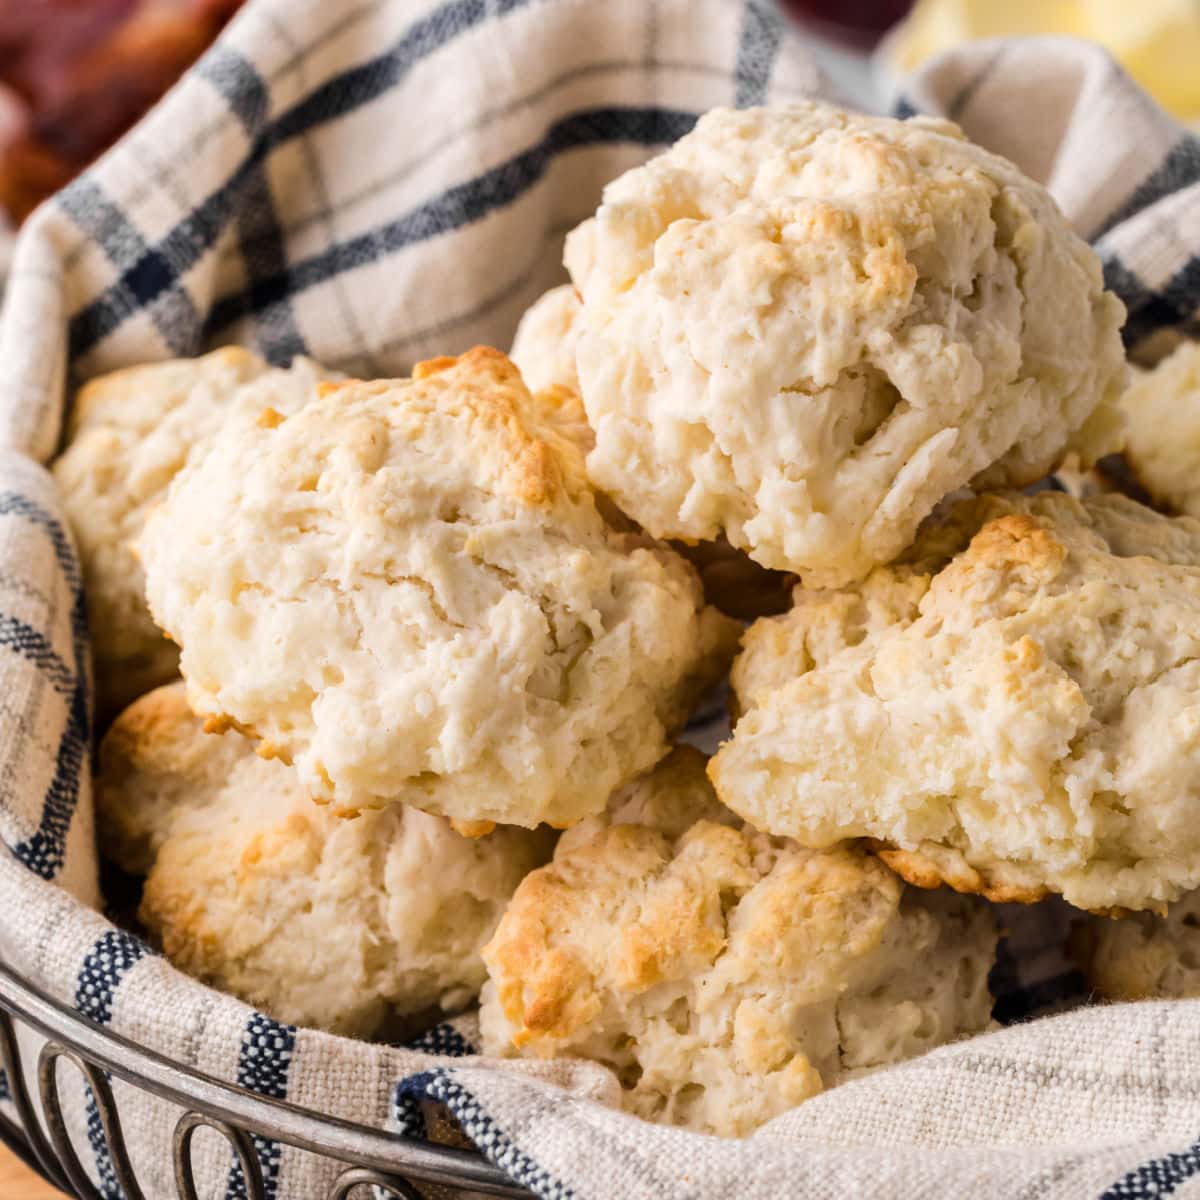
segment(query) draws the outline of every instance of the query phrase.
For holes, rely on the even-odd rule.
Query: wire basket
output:
[[[343,1167],[328,1194],[328,1200],[350,1200],[375,1193],[407,1200],[422,1200],[416,1181],[510,1198],[531,1196],[475,1152],[426,1142],[324,1115],[286,1102],[270,1099],[184,1066],[93,1023],[24,980],[0,962],[0,1064],[6,1074],[18,1123],[0,1114],[0,1138],[31,1167],[55,1187],[82,1200],[104,1200],[82,1165],[70,1139],[60,1096],[58,1065],[63,1060],[75,1066],[93,1092],[102,1130],[117,1180],[127,1200],[149,1200],[134,1175],[109,1075],[184,1109],[174,1128],[172,1152],[176,1188],[180,1200],[199,1200],[191,1154],[195,1133],[205,1126],[226,1139],[241,1166],[248,1200],[267,1200],[253,1138],[257,1135],[325,1157]],[[44,1129],[26,1084],[17,1036],[18,1024],[44,1037],[36,1072]]]

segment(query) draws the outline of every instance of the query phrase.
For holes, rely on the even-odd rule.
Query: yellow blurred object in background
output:
[[[919,0],[910,15],[891,35],[885,51],[891,68],[901,74],[909,72],[927,58],[968,40],[1018,34],[1059,33],[1088,38],[1104,45],[1143,88],[1176,117],[1191,124],[1200,121],[1200,0]]]

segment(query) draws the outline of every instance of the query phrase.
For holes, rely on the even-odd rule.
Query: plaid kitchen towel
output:
[[[87,640],[76,557],[44,464],[56,449],[69,385],[105,369],[243,340],[280,362],[301,351],[356,374],[398,374],[416,359],[486,341],[506,345],[521,309],[559,277],[562,234],[594,208],[602,183],[685,132],[707,106],[789,101],[821,87],[811,61],[764,0],[253,0],[218,44],[126,140],[28,223],[16,246],[0,328],[0,832],[0,952],[8,964],[94,1021],[207,1073],[330,1114],[419,1134],[423,1100],[437,1100],[513,1179],[543,1196],[564,1198],[833,1196],[1136,1197],[1200,1194],[1200,1003],[1091,1007],[1016,1025],[828,1092],[738,1144],[642,1124],[612,1108],[616,1084],[602,1068],[582,1063],[495,1064],[471,1055],[471,1022],[440,1027],[411,1049],[368,1045],[284,1025],[183,977],[143,943],[100,915],[89,786],[90,711]],[[1197,146],[1094,48],[1048,39],[972,46],[929,66],[907,89],[904,107],[945,112],[1045,181],[1104,256],[1109,281],[1130,306],[1130,345],[1145,357],[1193,331],[1200,290]],[[1024,914],[997,979],[1005,1018],[1063,1000],[1074,984],[1055,953],[1065,912],[1048,905]],[[133,1167],[148,1198],[174,1196],[169,1140],[178,1111],[115,1080]],[[120,1197],[119,1171],[90,1091],[65,1071],[63,1100],[82,1164],[103,1197]],[[336,1167],[262,1139],[255,1146],[268,1197],[310,1200],[328,1193]],[[244,1198],[248,1184],[228,1147],[215,1138],[196,1144],[201,1195]],[[26,1036],[23,1075],[33,1078],[36,1044]],[[11,1116],[11,1080],[0,1079],[0,1105]]]

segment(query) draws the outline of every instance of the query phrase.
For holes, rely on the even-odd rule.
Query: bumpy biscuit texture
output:
[[[421,364],[413,379],[340,384],[287,420],[232,428],[202,461],[180,474],[139,541],[154,615],[182,648],[182,668],[194,710],[260,739],[259,752],[293,761],[313,795],[347,813],[399,801],[465,821],[567,825],[603,808],[611,792],[658,760],[695,701],[728,663],[737,634],[732,622],[704,606],[696,574],[675,554],[642,536],[617,533],[599,515],[578,448],[561,434],[504,354],[480,347],[462,357]]]
[[[52,468],[81,556],[96,677],[97,707],[102,717],[115,715],[129,700],[178,675],[178,650],[155,625],[145,604],[143,572],[129,545],[139,535],[147,513],[163,497],[172,479],[188,462],[203,454],[224,421],[239,413],[253,415],[268,407],[291,412],[312,396],[324,372],[308,359],[297,359],[289,370],[271,369],[263,359],[239,347],[227,347],[196,359],[175,360],[120,370],[87,383],[74,399],[66,448]]]
[[[596,443],[579,398],[580,387],[575,362],[581,304],[572,286],[564,285],[547,291],[522,317],[511,353],[530,387],[541,390],[543,399],[556,401],[561,407],[560,427],[587,454]],[[707,600],[728,615],[747,620],[784,611],[794,579],[792,575],[766,569],[735,548],[722,536],[713,541],[672,544],[699,571]],[[607,496],[609,514],[615,509]]]
[[[1200,343],[1186,341],[1152,370],[1135,372],[1121,405],[1126,415],[1126,437],[1124,454],[1137,479],[1159,506],[1175,512],[1200,517],[1200,398]]]
[[[1047,491],[1035,496],[987,496],[957,505],[894,567],[878,569],[859,587],[803,596],[792,613],[752,630],[733,676],[743,717],[709,768],[721,799],[755,826],[821,848],[844,838],[879,838],[887,862],[921,887],[943,882],[999,900],[1033,901],[1050,891],[1091,910],[1158,908],[1200,882],[1200,521],[1165,517],[1121,495],[1081,500]]]
[[[875,569],[862,583],[839,589],[811,589],[801,586],[794,588],[790,610],[772,619],[755,621],[743,635],[740,653],[733,664],[731,679],[735,711],[740,714],[756,707],[762,698],[799,676],[823,665],[839,652],[893,626],[908,624],[915,620],[932,578],[967,542],[973,530],[974,508],[944,509],[926,524],[916,542],[889,566]]]
[[[456,834],[445,819],[400,806],[342,821],[312,802],[289,767],[256,757],[248,740],[209,735],[187,707],[184,685],[176,683],[147,694],[118,717],[102,745],[97,789],[102,851],[129,871],[148,872],[139,915],[175,966],[288,1022],[364,1037],[383,1031],[397,1018],[437,1006],[460,1009],[475,996],[486,974],[479,954],[522,876],[548,858],[553,840],[549,832],[502,829],[475,841]]]
[[[499,1055],[576,1056],[600,1061],[617,1073],[627,1107],[644,1118],[736,1137],[842,1080],[986,1027],[992,1006],[986,982],[996,943],[993,921],[979,902],[947,892],[923,893],[909,889],[877,859],[847,845],[818,853],[753,831],[717,803],[705,778],[703,756],[684,747],[614,799],[607,812],[565,833],[551,863],[522,882],[484,954],[489,973],[480,1015],[485,1051]]]
[[[811,586],[842,586],[897,556],[938,501],[962,485],[1022,486],[1043,476],[1071,442],[1089,459],[1114,447],[1120,420],[1115,405],[1124,382],[1120,301],[1105,291],[1097,256],[1070,229],[1048,193],[1007,162],[967,142],[948,121],[874,119],[811,102],[783,108],[713,111],[669,151],[608,185],[598,213],[569,236],[564,260],[582,300],[575,356],[583,399],[596,439],[588,470],[619,506],[655,536],[712,540],[719,532],[766,566],[796,572]]]
[[[1114,1000],[1200,998],[1200,891],[1192,891],[1170,905],[1165,915],[1138,913],[1114,920],[1095,916],[1073,932],[1072,947],[1089,986],[1099,997]]]

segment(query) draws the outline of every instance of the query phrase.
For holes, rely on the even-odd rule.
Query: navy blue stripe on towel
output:
[[[393,1111],[402,1132],[413,1133],[413,1114],[419,1111],[419,1102],[423,1099],[438,1100],[449,1110],[463,1131],[479,1149],[517,1184],[527,1188],[544,1200],[576,1200],[573,1190],[531,1158],[504,1133],[480,1102],[444,1068],[412,1075],[397,1084],[393,1098]]]
[[[257,158],[245,177],[245,191],[236,218],[238,240],[247,278],[254,279],[287,271],[287,259],[283,232],[264,159]],[[265,122],[269,101],[266,82],[253,63],[233,51],[218,46],[201,64],[200,71],[225,97],[231,109],[251,136]],[[289,293],[284,293],[257,332],[263,353],[272,362],[285,363],[308,351],[297,324]]]
[[[108,1024],[111,1020],[115,995],[122,981],[128,973],[149,951],[144,943],[130,935],[117,930],[109,930],[97,940],[85,958],[79,972],[74,1005],[82,1015],[99,1024]],[[94,1094],[89,1086],[85,1084],[86,1130],[96,1168],[99,1190],[106,1200],[124,1200],[113,1166],[105,1138]]]
[[[251,146],[241,166],[154,246],[142,246],[134,261],[127,264],[114,256],[120,277],[69,321],[69,355],[73,360],[86,353],[134,312],[144,308],[158,314],[158,308],[152,308],[163,294],[173,297],[161,331],[176,353],[195,353],[198,330],[196,315],[174,307],[174,298],[186,298],[182,276],[212,248],[244,202],[244,190],[255,187],[264,158],[275,147],[349,113],[393,89],[414,66],[462,34],[488,20],[523,6],[532,0],[449,0],[418,21],[385,53],[333,77],[270,123],[265,108],[256,107],[232,77],[230,63],[221,61],[225,49],[218,45],[196,68],[221,92],[251,135]],[[101,211],[110,217],[118,211],[98,188],[85,196],[80,190],[92,184],[81,182],[67,188],[65,210],[94,238],[90,224]],[[111,245],[111,239],[97,238],[102,244]]]
[[[1114,1183],[1101,1194],[1100,1200],[1158,1200],[1175,1192],[1180,1186],[1200,1173],[1200,1139],[1184,1149],[1143,1163]]]
[[[735,107],[744,108],[763,104],[766,99],[772,72],[782,41],[784,29],[782,17],[774,5],[760,0],[744,0],[735,67]]]
[[[262,312],[285,299],[404,248],[438,237],[478,221],[494,211],[508,206],[542,179],[556,156],[570,150],[595,145],[621,143],[655,146],[671,144],[692,129],[698,114],[671,109],[614,107],[581,111],[555,122],[537,144],[474,178],[454,186],[395,219],[278,272],[252,281],[248,288],[217,301],[209,316],[206,337],[212,337],[240,318]]]
[[[43,800],[40,827],[31,837],[12,846],[12,853],[23,865],[47,881],[53,881],[65,861],[66,839],[78,800],[80,776],[92,732],[88,703],[86,608],[79,568],[70,540],[60,522],[42,506],[17,492],[4,492],[0,494],[0,517],[13,516],[24,519],[43,531],[52,544],[60,569],[73,595],[71,622],[75,672],[70,682],[68,718],[57,749],[54,774]],[[55,684],[65,686],[67,666],[63,663]],[[25,637],[26,653],[38,652]],[[43,670],[49,661],[42,655]]]
[[[251,1017],[243,1033],[239,1056],[237,1078],[238,1085],[265,1097],[280,1100],[286,1100],[291,1056],[295,1047],[296,1029],[256,1012]],[[282,1147],[275,1141],[256,1136],[252,1139],[262,1174],[266,1200],[274,1200],[277,1192]],[[230,1172],[225,1195],[228,1200],[247,1200],[248,1192],[241,1166],[235,1156]]]

